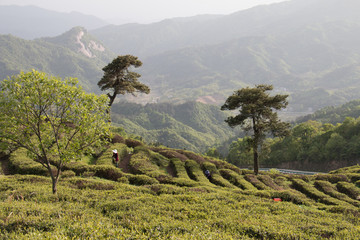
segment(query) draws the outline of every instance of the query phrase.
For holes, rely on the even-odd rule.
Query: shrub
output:
[[[171,185],[161,184],[154,184],[150,186],[149,187],[154,193],[158,195],[165,194],[183,194],[185,192],[183,188]]]
[[[245,179],[248,181],[258,189],[261,190],[270,190],[270,187],[267,186],[257,178],[257,176],[253,174],[247,174],[246,176],[245,174]]]
[[[159,167],[151,162],[150,159],[150,158],[146,152],[142,151],[137,151],[139,152],[135,154],[131,157],[129,165],[133,172],[137,174],[145,174],[153,176],[151,177],[155,177],[162,174],[161,173],[159,170]]]
[[[148,185],[157,184],[160,182],[154,178],[150,177],[146,175],[129,175],[128,177],[130,184],[137,185]]]
[[[183,178],[189,178],[189,177],[185,168],[185,163],[181,161],[182,160],[176,158],[172,158],[169,163],[171,168],[172,167],[175,171],[176,175],[176,177]]]
[[[249,182],[244,179],[243,176],[240,175],[233,171],[229,169],[220,169],[219,171],[221,175],[231,183],[236,186],[244,190],[256,190],[256,188]]]
[[[331,182],[321,180],[317,180],[316,182],[315,180],[314,186],[321,191],[333,197],[343,201],[347,202],[356,206],[360,206],[360,202],[355,201],[347,196],[348,195],[338,192],[335,186],[330,183]]]
[[[125,143],[128,147],[133,148],[140,146],[141,146],[144,144],[142,143],[141,142],[134,139],[127,139],[126,138]]]
[[[103,180],[87,179],[71,179],[69,182],[75,186],[79,189],[84,189],[103,190],[113,190],[115,189],[114,185],[108,182],[104,182]]]
[[[75,172],[77,176],[79,176],[85,172],[89,171],[91,167],[90,165],[80,162],[72,162],[64,165],[63,170],[71,170]]]
[[[173,150],[165,149],[156,149],[153,151],[157,152],[163,156],[169,159],[173,158],[177,158],[181,160],[182,161],[186,161],[188,158],[184,155],[177,152]]]
[[[341,202],[336,199],[330,197],[322,192],[321,192],[314,187],[304,181],[300,179],[292,179],[293,185],[294,188],[299,191],[303,193],[310,198],[311,198],[322,203],[329,205],[341,205]]]
[[[185,163],[185,168],[190,179],[201,182],[205,183],[208,182],[207,178],[204,176],[203,172],[198,164],[193,160],[186,160]]]
[[[177,152],[181,154],[186,156],[189,159],[194,160],[199,164],[201,164],[207,161],[201,156],[192,152],[183,150],[177,150]]]
[[[125,142],[124,138],[117,134],[116,133],[112,139],[112,142],[113,144],[118,143],[125,143]]]
[[[117,179],[118,182],[123,183],[129,184],[129,180],[128,177],[124,177],[126,176],[122,177],[121,177]]]
[[[279,198],[283,201],[286,201],[291,202],[295,204],[308,205],[310,205],[309,199],[303,194],[295,190],[291,189],[287,190],[281,191],[276,191],[271,193],[271,198]]]
[[[345,174],[350,181],[354,183],[355,182],[360,180],[360,173],[345,173]]]
[[[354,184],[346,182],[338,182],[336,186],[339,191],[346,194],[353,199],[360,200],[360,189],[355,186]]]
[[[347,176],[346,175],[334,174],[317,174],[316,176],[315,174],[315,179],[318,180],[322,180],[327,181],[332,183],[336,183],[340,181],[348,182],[349,180]]]
[[[61,175],[62,178],[69,178],[77,176],[76,175],[76,173],[74,171],[70,170],[65,170],[67,171],[63,171]]]
[[[124,173],[119,169],[113,166],[103,165],[96,165],[98,166],[93,166],[92,170],[95,172],[95,176],[106,179],[116,181],[120,178],[124,176]]]
[[[278,186],[269,175],[259,175],[258,178],[260,180],[267,186],[275,190],[282,190],[282,187]]]
[[[29,174],[46,176],[50,175],[47,169],[39,163],[31,159],[27,156],[27,150],[23,148],[19,148],[10,155],[9,160],[9,166],[15,173],[22,174]]]

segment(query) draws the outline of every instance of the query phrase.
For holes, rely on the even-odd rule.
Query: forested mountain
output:
[[[27,71],[34,69],[64,78],[65,77],[77,77],[80,83],[86,90],[94,92],[100,92],[96,84],[103,74],[101,69],[110,61],[114,55],[110,52],[98,41],[90,36],[84,28],[77,27],[57,37],[51,38],[44,38],[33,40],[25,40],[9,35],[0,35],[0,78],[3,79],[9,76],[18,74],[21,71]]]
[[[325,24],[308,26],[290,32],[281,36],[249,37],[239,39],[216,45],[184,49],[166,53],[146,58],[141,72],[149,85],[153,87],[153,93],[158,95],[162,99],[175,101],[189,97],[195,99],[208,95],[212,96],[221,101],[234,90],[249,85],[253,85],[262,83],[273,84],[276,90],[288,92],[290,96],[290,111],[312,111],[328,105],[336,105],[359,97],[360,77],[358,65],[360,61],[360,49],[357,43],[360,39],[360,24],[338,23]]]
[[[235,136],[238,132],[228,126],[224,121],[227,117],[226,113],[221,111],[218,107],[197,102],[188,102],[176,105],[168,103],[156,104],[148,104],[144,106],[139,104],[127,102],[121,102],[113,105],[112,110],[112,122],[126,129],[126,132],[131,134],[140,135],[146,142],[154,144],[161,144],[170,147],[185,149],[198,152],[203,152],[213,145],[224,141],[231,137]]]
[[[10,34],[21,38],[28,39],[56,36],[61,34],[76,26],[82,26],[88,29],[95,29],[107,25],[108,23],[96,17],[75,12],[67,13],[62,13],[48,10],[33,6],[18,6],[12,5],[10,6],[0,6],[0,34]]]
[[[142,58],[147,56],[154,55],[167,51],[188,47],[217,44],[244,37],[255,36],[281,35],[290,31],[295,31],[309,25],[341,21],[351,21],[360,22],[360,17],[357,10],[360,8],[360,2],[356,0],[292,0],[276,4],[259,6],[246,10],[239,11],[229,15],[207,15],[188,18],[183,18],[167,19],[158,23],[148,24],[129,24],[117,26],[107,26],[102,28],[96,29],[91,32],[101,40],[111,49],[116,52],[130,52]]]
[[[339,106],[329,106],[316,111],[312,114],[307,115],[296,119],[296,123],[302,123],[310,120],[317,121],[323,123],[330,123],[335,125],[338,123],[342,123],[347,117],[358,118],[360,117],[360,100],[354,100]]]
[[[245,86],[263,83],[273,84],[275,90],[290,93],[290,104],[287,111],[296,112],[310,112],[329,105],[338,105],[360,97],[360,73],[359,69],[360,57],[360,49],[358,43],[360,39],[360,18],[358,14],[360,7],[360,1],[350,0],[345,2],[340,0],[294,0],[276,4],[261,6],[227,15],[199,16],[187,19],[168,19],[161,22],[147,25],[133,24],[118,26],[110,26],[90,31],[112,49],[118,52],[135,54],[141,58],[144,64],[141,71],[144,81],[153,89],[150,98],[160,101],[182,102],[183,99],[198,100],[209,103],[221,104],[227,96],[237,89]]]

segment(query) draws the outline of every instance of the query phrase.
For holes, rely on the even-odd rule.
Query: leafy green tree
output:
[[[108,135],[109,124],[106,112],[108,108],[106,95],[99,96],[85,93],[81,88],[77,86],[77,80],[73,78],[67,78],[63,80],[34,70],[27,73],[23,73],[4,80],[0,86],[0,110],[2,114],[0,116],[0,140],[8,146],[22,147],[28,150],[29,156],[48,170],[52,180],[52,189],[53,193],[57,193],[57,184],[64,164],[74,160],[78,160],[83,152],[88,149],[102,143]]]
[[[146,93],[147,95],[150,91],[150,88],[144,84],[139,82],[138,79],[141,75],[135,72],[130,71],[131,67],[137,68],[142,66],[142,62],[136,57],[131,55],[125,55],[123,56],[119,56],[106,66],[102,70],[104,71],[104,75],[98,84],[102,91],[111,89],[113,93],[107,93],[109,100],[109,106],[112,105],[117,95],[120,94],[130,93],[134,95],[137,92]]]
[[[286,107],[288,103],[286,99],[289,95],[279,95],[271,96],[266,92],[273,90],[273,85],[256,85],[255,89],[249,87],[240,89],[234,92],[234,94],[228,97],[225,103],[221,108],[221,110],[232,110],[239,109],[240,114],[229,117],[225,120],[230,127],[240,126],[247,132],[252,131],[251,143],[251,147],[253,151],[254,169],[254,173],[258,174],[259,167],[258,158],[259,149],[261,149],[262,144],[267,134],[271,132],[275,136],[281,137],[289,134],[289,124],[279,120],[277,114],[277,113],[272,110],[279,110]]]
[[[250,146],[251,140],[248,136],[244,138],[240,138],[230,144],[229,151],[227,158],[226,157],[227,161],[237,166],[242,167],[248,167],[251,163],[251,157],[253,154],[253,152]]]

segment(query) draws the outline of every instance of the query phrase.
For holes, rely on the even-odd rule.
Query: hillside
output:
[[[72,239],[76,238],[99,239],[129,238],[142,239],[167,239],[171,238],[188,239],[235,239],[314,239],[318,238],[357,239],[360,233],[359,211],[360,203],[360,171],[359,166],[348,167],[330,173],[309,176],[281,174],[275,171],[254,176],[250,170],[241,170],[223,161],[198,155],[188,151],[165,148],[157,148],[149,147],[131,139],[126,139],[108,146],[94,159],[85,156],[80,162],[66,165],[57,195],[51,195],[51,182],[46,172],[44,168],[28,159],[22,149],[13,152],[7,161],[12,171],[18,175],[0,175],[0,198],[3,204],[0,205],[0,231],[4,239],[38,239],[53,238]],[[114,168],[111,158],[113,148],[119,149],[120,157],[120,168]],[[213,175],[209,181],[202,172],[208,168]]]
[[[242,87],[261,83],[272,84],[276,90],[290,94],[289,112],[308,113],[329,105],[338,105],[359,98],[359,62],[360,50],[358,44],[360,37],[360,20],[356,10],[360,8],[358,1],[324,0],[309,1],[294,0],[281,3],[258,7],[223,16],[199,16],[187,19],[168,19],[157,23],[145,25],[135,24],[116,26],[107,26],[90,32],[103,41],[113,51],[138,55],[144,64],[141,71],[144,80],[152,89],[151,99],[162,101],[180,102],[184,99],[213,98],[218,106],[235,90]]]
[[[310,120],[317,121],[323,123],[330,123],[335,125],[339,123],[342,123],[347,117],[358,118],[360,117],[360,100],[354,100],[339,106],[331,106],[320,109],[312,114],[307,115],[296,119],[296,123],[302,123]]]
[[[127,133],[141,136],[147,143],[161,144],[170,147],[190,150],[197,152],[204,152],[213,145],[218,144],[238,134],[238,131],[230,128],[224,121],[228,114],[222,111],[218,107],[201,103],[192,102],[188,102],[176,105],[168,103],[156,104],[148,104],[144,106],[133,103],[120,101],[122,102],[112,105],[112,123],[125,129]]]
[[[107,23],[100,19],[93,16],[82,14],[77,12],[63,13],[48,10],[33,6],[20,6],[10,5],[8,6],[0,5],[0,22],[5,24],[0,24],[0,33],[5,35],[10,34],[22,38],[30,40],[32,39],[44,37],[53,37],[61,34],[76,26],[82,26],[88,29],[93,29],[105,26]]]
[[[116,52],[132,53],[142,58],[174,50],[183,48],[217,44],[240,38],[252,36],[266,36],[270,35],[279,36],[290,31],[310,25],[341,21],[360,22],[358,11],[360,6],[358,1],[354,0],[347,0],[346,2],[339,0],[293,0],[280,3],[260,6],[226,15],[203,15],[187,18],[181,18],[167,19],[157,23],[149,24],[129,24],[117,26],[107,26],[90,31],[111,49]]]
[[[97,85],[103,74],[101,69],[111,61],[114,55],[103,47],[101,43],[92,37],[88,35],[86,30],[80,27],[76,27],[57,37],[51,38],[44,38],[33,40],[25,40],[9,35],[0,35],[0,78],[3,79],[9,76],[15,75],[22,71],[27,71],[34,69],[64,78],[69,76],[78,78],[81,85],[88,91],[95,92],[99,92]]]

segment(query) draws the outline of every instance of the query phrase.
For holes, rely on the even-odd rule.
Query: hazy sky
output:
[[[0,5],[35,5],[47,9],[62,12],[66,12],[77,11],[86,14],[94,15],[112,23],[117,23],[120,21],[146,23],[157,21],[167,18],[192,16],[200,14],[228,14],[258,5],[268,4],[285,1],[286,0],[0,0]]]

